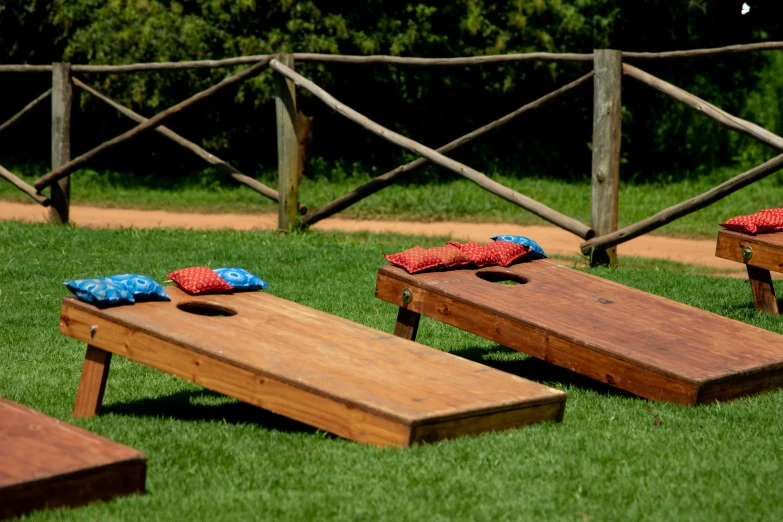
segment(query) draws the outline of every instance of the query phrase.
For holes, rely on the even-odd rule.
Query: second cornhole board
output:
[[[104,438],[16,403],[0,398],[0,519],[10,518],[37,509],[82,505],[95,500],[107,500],[116,496],[145,491],[146,457],[137,450]]]
[[[100,406],[112,352],[249,403],[358,442],[400,446],[562,419],[566,393],[262,292],[192,297],[175,288],[166,288],[172,302],[148,302],[102,310],[71,297],[63,299],[60,327],[61,333],[89,343],[74,415],[94,415]],[[221,311],[229,316],[203,316],[191,312],[216,313]]]
[[[401,307],[395,334],[414,339],[421,314],[646,398],[686,404],[697,404],[730,399],[783,385],[783,336],[708,312],[556,264],[549,260],[537,260],[505,268],[463,269],[411,275],[401,268],[388,266],[379,269],[375,296]],[[524,284],[498,284],[504,280],[515,280]]]
[[[746,265],[753,296],[755,309],[774,314],[779,314],[777,300],[775,294],[770,271],[783,272],[783,232],[769,233],[760,234],[756,236],[722,229],[718,234],[716,246],[716,256],[722,258],[741,263]]]

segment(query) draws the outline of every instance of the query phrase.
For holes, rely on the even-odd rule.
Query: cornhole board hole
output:
[[[112,352],[246,402],[349,439],[362,443],[402,446],[562,419],[566,397],[565,393],[347,320],[261,292],[200,296],[191,296],[175,288],[167,288],[171,302],[149,302],[101,310],[71,297],[63,298],[60,332],[89,344],[73,415],[77,416],[95,415],[100,406]]]
[[[716,248],[716,256],[722,258],[746,264],[754,302],[755,309],[778,315],[779,311],[770,271],[783,272],[783,232],[761,234],[757,236],[726,230],[721,230],[718,234]]]
[[[114,497],[145,491],[146,457],[137,450],[96,435],[0,397],[0,519],[11,518],[38,509],[83,505],[96,500],[107,500]]]
[[[783,383],[783,336],[556,264],[544,259],[510,266],[430,272],[412,275],[400,268],[388,266],[379,269],[375,296],[400,307],[395,334],[414,339],[421,314],[648,399],[693,405],[743,396],[778,387]],[[514,285],[500,284],[504,282],[522,283]]]

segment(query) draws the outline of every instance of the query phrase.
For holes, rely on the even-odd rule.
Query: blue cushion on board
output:
[[[92,279],[82,279],[65,282],[64,285],[79,299],[88,303],[101,307],[117,306],[127,304],[133,304],[135,301],[133,295],[122,285],[109,280],[105,278],[94,278]]]
[[[152,279],[146,276],[135,274],[123,274],[119,275],[108,276],[106,279],[122,285],[132,294],[136,301],[140,302],[145,301],[154,301],[161,300],[170,301],[170,299],[161,285]]]
[[[212,270],[236,290],[265,290],[269,284],[259,277],[241,268],[221,268]]]
[[[496,241],[507,241],[517,243],[530,248],[530,252],[523,259],[527,260],[542,259],[548,257],[540,246],[533,240],[525,236],[511,235],[500,235],[489,238]]]

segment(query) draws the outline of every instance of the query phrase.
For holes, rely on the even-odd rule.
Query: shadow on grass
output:
[[[741,317],[738,320],[748,323],[750,318],[759,313],[763,317],[768,313],[757,309],[756,308],[752,293],[748,291],[747,299],[748,301],[742,304],[728,305],[725,311],[721,311],[715,312],[721,315],[732,317],[728,314],[732,314],[736,317]],[[779,311],[783,312],[783,297],[775,299]]]
[[[302,433],[315,434],[318,429],[207,389],[202,390],[184,391],[160,397],[113,403],[103,407],[103,413],[135,417],[168,418],[186,421],[216,421],[234,424],[253,424],[267,429],[288,433]],[[498,370],[537,382],[579,387],[599,394],[632,398],[639,397],[577,373],[532,357],[523,360],[505,361],[493,359],[493,355],[517,353],[499,344],[489,349],[482,347],[470,347],[452,353],[457,356],[480,363]],[[327,438],[340,438],[333,435],[321,432]]]
[[[494,360],[490,357],[494,354],[503,354],[516,353],[512,349],[499,345],[488,349],[483,347],[470,347],[453,353],[453,354],[517,376],[541,383],[553,383],[565,386],[574,386],[595,392],[602,395],[607,395],[632,398],[639,398],[638,396],[594,379],[530,356],[523,360],[506,361]]]
[[[290,433],[317,433],[317,429],[302,423],[209,390],[184,391],[161,397],[140,399],[135,401],[113,403],[102,408],[103,413],[137,417],[169,418],[186,421],[219,421],[234,424],[254,424],[267,429]]]

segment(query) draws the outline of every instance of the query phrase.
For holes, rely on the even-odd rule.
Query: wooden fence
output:
[[[0,165],[0,175],[42,205],[51,207],[50,222],[67,224],[70,198],[69,176],[76,169],[105,150],[147,131],[154,131],[172,140],[239,182],[278,203],[278,227],[282,232],[309,226],[338,212],[410,174],[429,162],[461,175],[488,191],[580,237],[582,254],[589,255],[593,264],[615,264],[616,246],[711,204],[742,188],[783,168],[783,154],[733,178],[696,197],[663,210],[648,218],[618,230],[618,199],[621,129],[621,88],[623,74],[671,97],[725,126],[783,152],[783,138],[752,123],[727,113],[703,100],[624,61],[685,58],[760,50],[783,49],[783,42],[765,42],[716,48],[654,53],[623,52],[615,50],[597,50],[590,54],[559,53],[531,53],[452,58],[418,58],[387,56],[353,56],[306,53],[249,56],[220,60],[136,64],[115,66],[56,63],[49,65],[0,65],[0,72],[51,73],[53,86],[0,126],[0,133],[49,96],[52,102],[52,170],[31,185]],[[339,101],[323,89],[295,71],[295,62],[315,61],[362,64],[377,63],[416,66],[466,66],[532,60],[593,62],[593,71],[435,150],[384,127]],[[539,108],[592,79],[594,84],[591,219],[589,226],[494,181],[479,171],[450,158],[446,154],[528,112]],[[295,87],[305,89],[341,115],[390,142],[416,154],[419,158],[383,174],[317,209],[307,209],[299,203]],[[267,67],[275,71],[275,96],[278,152],[278,190],[261,183],[163,125],[166,119],[215,93],[254,76]],[[114,73],[236,66],[249,63],[248,68],[149,118],[140,115],[118,103],[76,77],[77,73]],[[104,102],[139,124],[73,159],[70,150],[70,118],[74,86]],[[40,192],[50,186],[49,198]]]

